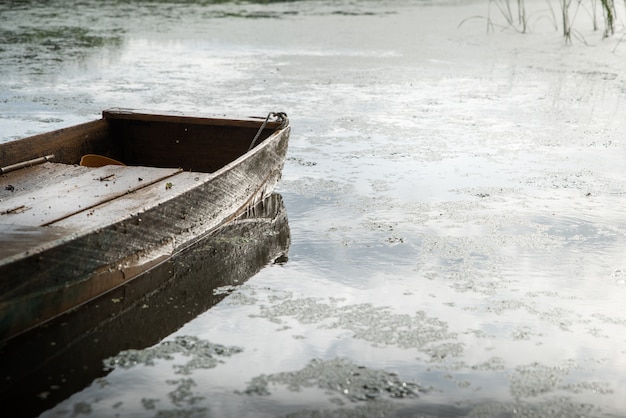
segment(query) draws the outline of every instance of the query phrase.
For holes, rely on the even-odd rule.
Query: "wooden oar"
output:
[[[93,167],[101,167],[107,165],[126,165],[121,162],[111,158],[105,156],[94,154],[87,154],[81,157],[80,166]]]

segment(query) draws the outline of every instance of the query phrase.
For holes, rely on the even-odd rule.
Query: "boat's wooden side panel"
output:
[[[112,165],[95,168],[75,167],[70,165],[46,163],[41,166],[32,167],[5,174],[3,180],[10,182],[13,187],[21,188],[26,187],[31,189],[12,196],[7,196],[0,201],[0,223],[33,226],[45,226],[75,214],[80,213],[88,224],[89,209],[98,205],[115,199],[163,179],[170,177],[181,170],[176,169],[141,167],[131,167]],[[51,171],[57,172],[65,168],[69,174],[55,176],[55,178],[43,179],[38,183],[24,186],[20,181],[28,177],[28,172],[34,171],[39,173],[51,166],[55,167]]]
[[[81,156],[87,153],[110,154],[118,155],[120,151],[112,150],[113,145],[109,140],[109,122],[103,119],[98,120],[30,137],[17,141],[11,141],[3,144],[0,148],[0,168],[24,161],[52,154],[56,157],[53,161],[70,164],[77,164],[80,160]]]
[[[124,156],[122,161],[130,165],[137,165],[161,167],[182,167],[185,171],[214,172],[246,152],[258,132],[258,127],[235,128],[227,126],[208,126],[192,123],[178,123],[165,121],[159,122],[149,122],[133,120],[113,120],[111,124],[112,135],[124,143]],[[258,140],[258,144],[273,132],[266,129]]]

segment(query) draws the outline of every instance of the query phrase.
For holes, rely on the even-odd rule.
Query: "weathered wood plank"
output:
[[[16,141],[10,141],[0,146],[0,166],[6,166],[51,154],[55,154],[55,161],[70,164],[78,163],[82,155],[89,153],[107,154],[112,152],[112,143],[108,140],[109,132],[109,122],[103,119],[98,120],[33,136]]]
[[[88,171],[88,168],[75,165],[71,165],[50,163],[45,163],[39,165],[25,168],[1,175],[0,176],[0,202],[3,202],[23,194],[47,188],[49,186]]]
[[[57,182],[52,183],[48,182],[38,185],[31,184],[34,189],[3,199],[0,203],[0,223],[34,226],[44,226],[77,213],[86,211],[95,206],[111,200],[176,174],[180,169],[169,169],[146,167],[105,166],[99,168],[80,170],[77,175],[74,166],[67,166],[68,171],[76,174],[72,176],[61,175]]]
[[[122,138],[126,148],[125,163],[129,165],[137,165],[161,167],[181,166],[185,171],[208,172],[214,172],[246,152],[256,133],[256,129],[241,128],[235,135],[229,127],[213,127],[206,129],[199,125],[184,125],[173,123],[158,123],[145,124],[135,121],[129,121],[123,124],[112,122],[112,128],[117,138]]]
[[[212,175],[206,173],[180,172],[175,175],[164,180],[159,181],[114,200],[107,201],[84,212],[78,213],[55,222],[51,225],[73,229],[83,229],[87,226],[92,229],[109,225],[143,212],[147,209],[164,203],[174,198],[178,198],[180,194],[190,190],[208,181]],[[186,215],[182,209],[177,213],[171,213],[172,216],[181,217]],[[144,226],[147,230],[151,228],[146,219]],[[188,210],[198,209],[189,206]]]
[[[195,124],[213,126],[227,126],[233,128],[259,128],[261,123],[265,120],[265,115],[262,117],[253,117],[238,119],[216,118],[212,118],[200,115],[195,116],[188,113],[183,114],[171,113],[156,113],[144,112],[127,109],[115,108],[103,111],[103,118],[108,119],[130,120],[152,122],[166,122],[182,124]],[[274,130],[280,127],[282,122],[268,121],[266,128]]]

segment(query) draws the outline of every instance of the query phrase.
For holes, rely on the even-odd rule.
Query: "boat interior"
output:
[[[140,209],[139,205],[166,199],[168,193],[176,193],[189,189],[247,152],[252,144],[257,146],[279,129],[279,123],[269,123],[261,130],[263,120],[234,120],[172,115],[140,114],[128,111],[111,110],[103,112],[102,119],[3,144],[0,148],[0,223],[24,226],[58,226],[71,227],[86,223],[87,218],[95,222],[99,212],[94,209],[108,203],[107,212],[113,215]]]
[[[171,168],[180,168],[186,171],[214,172],[246,152],[258,133],[256,146],[272,134],[279,125],[275,122],[271,122],[259,133],[262,121],[257,119],[239,120],[217,119],[187,116],[144,114],[120,110],[108,110],[103,112],[103,118],[98,120],[4,144],[0,149],[0,161],[4,167],[52,155],[51,161],[66,164],[80,164],[82,156],[92,154],[107,157],[125,165]]]

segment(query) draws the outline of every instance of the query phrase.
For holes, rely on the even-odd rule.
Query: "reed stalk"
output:
[[[562,19],[562,23],[563,35],[566,41],[567,42],[571,42],[571,28],[569,14],[569,7],[571,3],[571,0],[560,0],[561,13]]]
[[[522,27],[522,31],[524,34],[527,30],[527,25],[528,21],[527,20],[526,11],[525,7],[524,0],[517,0],[518,18],[518,24]]]
[[[528,20],[527,18],[524,0],[516,0],[516,5],[512,7],[511,0],[489,0],[490,10],[492,4],[496,6],[500,13],[505,19],[509,27],[513,28],[522,33],[526,33],[528,29]],[[491,12],[490,11],[488,21],[490,26],[492,25],[491,16],[490,18]]]
[[[590,15],[594,31],[599,30],[598,15],[598,6],[601,10],[604,22],[604,29],[603,36],[607,37],[615,34],[615,30],[617,19],[617,8],[614,0],[599,0],[601,5],[598,5],[598,0],[558,0],[558,6],[560,9],[560,18],[557,17],[551,3],[554,0],[546,0],[552,18],[556,28],[559,27],[558,20],[560,20],[560,25],[562,30],[562,34],[567,43],[571,42],[573,37],[582,38],[579,32],[574,30],[574,24],[577,14],[581,9],[586,11]],[[493,21],[491,17],[491,12],[492,6],[496,7],[500,14],[505,20],[508,27],[517,30],[518,32],[525,33],[529,30],[529,20],[526,9],[525,0],[489,0],[489,6],[488,29],[493,27]],[[626,0],[624,0],[624,8],[626,11]]]
[[[593,29],[595,31],[599,30],[598,29],[597,12],[596,14],[597,6],[597,0],[591,0],[591,13]]]
[[[615,5],[613,0],[601,0],[602,5],[604,14],[605,24],[605,29],[604,36],[606,37],[614,34],[615,30],[615,22],[616,10]]]

